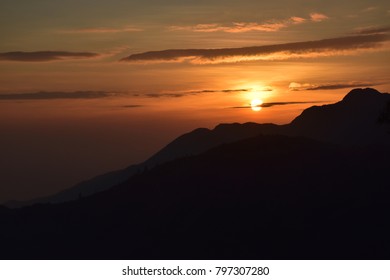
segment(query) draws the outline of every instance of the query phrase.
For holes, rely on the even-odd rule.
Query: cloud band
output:
[[[153,51],[135,54],[125,57],[120,61],[129,62],[177,62],[188,61],[192,63],[212,63],[233,62],[257,60],[281,60],[293,58],[329,56],[344,54],[349,54],[355,51],[377,48],[383,43],[389,40],[388,34],[371,34],[367,35],[361,35],[342,37],[313,41],[297,42],[281,44],[236,48],[210,49],[174,49],[158,51]]]
[[[40,62],[60,60],[69,59],[86,59],[95,58],[99,56],[99,54],[90,52],[77,52],[55,51],[48,51],[26,52],[19,51],[17,52],[10,52],[0,53],[0,61],[8,61],[31,62]]]

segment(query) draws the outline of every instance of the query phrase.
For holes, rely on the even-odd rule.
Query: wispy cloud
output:
[[[174,98],[184,97],[186,96],[203,94],[214,93],[235,93],[248,92],[252,90],[253,89],[222,89],[216,90],[204,89],[202,90],[195,90],[176,92],[170,92],[150,93],[142,93],[134,94],[133,96],[143,97],[156,98],[165,98],[163,97]],[[271,89],[267,89],[267,91],[273,90]]]
[[[311,13],[310,15],[310,19],[315,22],[319,22],[329,19],[329,17],[324,14],[318,13]]]
[[[356,54],[359,51],[375,49],[381,47],[389,38],[388,34],[373,34],[342,37],[312,41],[299,42],[271,45],[237,48],[209,49],[174,49],[133,54],[120,60],[126,62],[184,62],[186,61],[197,64],[250,61],[263,60],[284,60],[294,58],[310,58],[315,57]]]
[[[72,29],[60,30],[59,33],[72,34],[88,34],[88,33],[92,34],[97,33],[97,34],[108,33],[113,33],[132,32],[138,32],[143,31],[143,29],[136,27],[131,26],[127,26],[127,27],[116,28],[108,27],[86,28],[80,29]]]
[[[294,16],[290,18],[290,21],[295,24],[298,24],[306,22],[306,19],[301,17]]]
[[[32,62],[40,62],[60,60],[73,59],[87,59],[96,58],[100,56],[100,54],[89,52],[78,52],[56,51],[46,51],[28,52],[19,51],[15,52],[10,52],[0,53],[0,61],[9,61]]]
[[[274,19],[263,22],[234,22],[229,25],[224,25],[216,23],[209,23],[199,24],[187,26],[179,26],[177,25],[169,27],[169,30],[174,31],[180,31],[205,32],[203,33],[217,32],[238,33],[254,31],[271,32],[275,32],[281,29],[286,28],[292,25],[301,24],[310,21],[315,22],[319,22],[329,18],[329,17],[323,14],[317,13],[312,13],[308,19],[302,17],[294,16],[284,19]]]
[[[53,91],[44,91],[25,93],[0,93],[0,100],[40,100],[63,99],[99,99],[104,98],[127,97],[161,98],[176,98],[188,96],[193,95],[213,93],[234,93],[247,92],[252,90],[250,89],[221,89],[213,90],[206,89],[202,90],[194,90],[175,92],[160,92],[154,93],[146,92],[142,93],[128,92],[99,91],[75,91],[71,92]],[[123,107],[139,107],[142,105],[125,105]]]
[[[376,6],[372,6],[368,7],[362,10],[362,12],[371,12],[376,10],[379,8]]]
[[[179,25],[171,26],[170,25],[169,30],[174,31],[182,31],[184,30],[198,32],[210,32],[225,31],[226,27],[222,26],[218,24],[196,24],[198,25],[188,26],[177,26]]]
[[[262,23],[252,22],[235,22],[230,25],[223,25],[215,23],[205,24],[199,24],[191,26],[171,26],[169,29],[173,31],[180,31],[184,30],[196,32],[218,32],[218,31],[230,33],[237,33],[253,31],[274,32],[287,27],[294,24],[299,24],[304,22],[307,20],[304,18],[295,16],[287,19],[279,20],[270,20]]]
[[[355,34],[385,34],[390,32],[390,26],[368,26],[370,27],[357,28],[355,32]]]
[[[188,94],[184,93],[146,93],[142,94],[137,94],[134,96],[138,96],[152,98],[164,98],[162,97],[175,98],[183,97],[190,94],[186,93]]]
[[[297,91],[318,90],[331,90],[348,88],[359,87],[368,87],[372,86],[379,85],[379,83],[361,82],[338,83],[317,84],[303,83],[291,82],[289,86],[289,90],[293,91]]]
[[[214,90],[210,90],[204,89],[206,90],[193,91],[189,91],[189,93],[195,93],[193,94],[202,93],[234,93],[247,92],[252,90],[250,89],[228,89]],[[267,90],[268,92],[268,89]]]
[[[116,96],[123,95],[122,93],[118,93],[101,91],[86,91],[64,92],[48,92],[42,91],[40,92],[22,93],[18,93],[0,94],[0,100],[39,100],[62,99],[92,99],[112,97]]]
[[[134,104],[135,105],[130,104],[132,105],[124,105],[120,107],[125,108],[137,108],[144,107],[144,105],[140,105]]]
[[[287,27],[290,23],[286,21],[282,21],[280,22],[273,22],[261,23],[261,24],[253,22],[248,23],[244,22],[240,22],[236,23],[231,27],[226,27],[223,31],[231,33],[237,33],[253,31],[254,31],[274,32]]]
[[[311,101],[301,102],[290,101],[286,102],[274,102],[262,103],[261,105],[255,106],[256,107],[267,108],[275,106],[291,105],[298,104],[309,104],[320,103],[324,103],[324,101]],[[229,107],[231,109],[246,109],[254,107],[252,106],[248,104],[248,105],[243,106],[239,106]]]
[[[371,6],[369,7],[368,7],[356,12],[357,13],[347,15],[347,17],[351,18],[366,17],[368,13],[370,13],[378,9],[380,7],[375,6]]]

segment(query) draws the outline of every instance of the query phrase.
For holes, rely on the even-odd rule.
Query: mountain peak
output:
[[[330,142],[351,145],[370,145],[389,142],[389,126],[378,125],[381,124],[388,124],[389,116],[388,109],[390,102],[390,94],[380,92],[371,88],[358,88],[352,90],[344,97],[342,101],[332,104],[311,107],[303,111],[302,114],[293,120],[289,128],[292,134]]]
[[[343,98],[342,102],[343,101],[346,101],[353,100],[357,98],[365,98],[369,96],[377,96],[382,95],[380,92],[373,88],[356,88],[352,90]]]

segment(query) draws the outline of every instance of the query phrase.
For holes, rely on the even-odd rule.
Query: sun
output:
[[[263,101],[259,99],[253,99],[251,102],[251,108],[252,110],[257,112],[261,110],[262,109],[261,106],[263,103]]]

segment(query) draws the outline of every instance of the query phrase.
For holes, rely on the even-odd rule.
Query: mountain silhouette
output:
[[[7,241],[2,247],[0,258],[47,259],[208,259],[372,259],[390,258],[390,224],[388,220],[390,193],[388,181],[388,158],[390,153],[370,148],[347,148],[306,138],[269,135],[255,137],[219,146],[199,155],[187,157],[162,164],[135,176],[114,188],[76,201],[56,205],[44,204],[12,210],[0,211],[0,220],[2,227],[0,238]]]
[[[89,180],[80,183],[70,188],[56,194],[27,201],[10,201],[4,204],[10,208],[17,208],[40,203],[60,203],[79,199],[107,189],[124,181],[133,175],[144,170],[165,162],[186,156],[199,154],[209,149],[225,143],[229,143],[257,135],[262,132],[267,131],[275,131],[279,126],[272,124],[258,124],[252,123],[240,124],[236,123],[234,124],[220,124],[212,130],[205,128],[196,129],[177,138],[149,159],[142,163],[137,165],[133,165],[121,170],[109,172],[105,174],[97,176]]]
[[[294,135],[304,136],[325,141],[329,141],[334,143],[363,146],[376,144],[389,145],[390,137],[390,130],[388,118],[389,117],[390,95],[381,93],[370,87],[365,89],[354,89],[345,96],[342,101],[331,105],[315,106],[308,109],[304,110],[302,114],[292,121],[288,128],[287,134]]]
[[[390,150],[386,141],[389,130],[389,95],[370,89],[352,90],[342,101],[335,104],[309,108],[290,124],[284,126],[248,124],[219,125],[213,130],[199,129],[178,138],[149,160],[153,164],[109,189],[65,203],[52,204],[46,203],[15,209],[0,207],[1,239],[5,241],[0,251],[0,258],[5,259],[390,259],[390,253],[390,192],[388,175]],[[170,150],[177,153],[165,153]],[[308,134],[303,136],[292,134]]]
[[[58,203],[78,199],[107,189],[124,181],[133,175],[147,168],[186,156],[196,155],[225,143],[229,143],[261,134],[280,134],[290,136],[303,136],[323,141],[346,145],[364,146],[369,145],[377,145],[389,148],[390,132],[390,95],[382,93],[370,88],[364,89],[355,89],[346,95],[342,101],[334,104],[310,107],[288,125],[260,124],[251,123],[241,124],[222,124],[211,130],[204,128],[197,129],[181,136],[169,144],[159,152],[143,163],[131,166],[125,169],[101,175],[54,195],[29,201],[19,202],[13,201],[5,204],[11,208],[29,205],[36,203]]]

